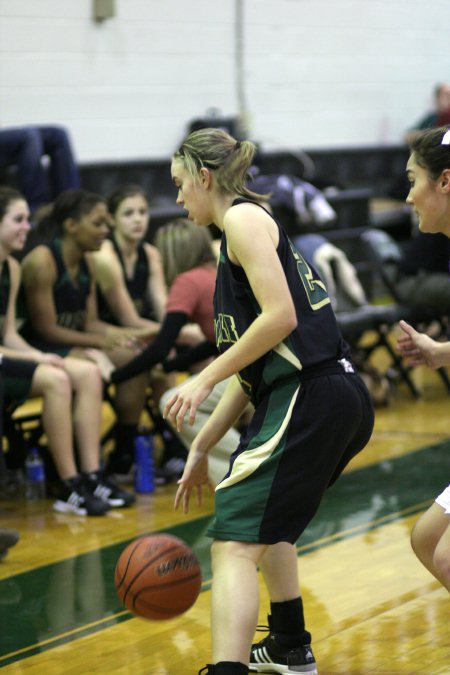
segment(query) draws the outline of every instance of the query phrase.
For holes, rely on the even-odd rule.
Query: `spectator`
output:
[[[423,116],[414,126],[410,128],[406,134],[405,139],[407,143],[411,142],[414,136],[418,131],[438,126],[445,123],[440,117],[443,113],[447,114],[450,108],[450,83],[440,83],[435,86],[434,91],[434,105],[433,109]]]
[[[91,252],[99,250],[109,231],[106,205],[101,196],[82,190],[68,190],[60,194],[49,212],[36,229],[37,234],[45,234],[47,240],[33,248],[22,261],[24,293],[27,311],[27,317],[21,333],[34,347],[43,351],[86,358],[85,348],[92,347],[105,350],[116,365],[123,365],[134,356],[138,347],[137,337],[148,336],[148,329],[133,329],[116,326],[100,321],[97,312],[95,274]],[[144,374],[117,387],[114,394],[114,404],[117,420],[113,459],[126,467],[116,473],[127,473],[133,462],[135,437],[137,428],[146,399],[148,376]]]
[[[156,244],[160,252],[169,292],[166,314],[160,332],[153,343],[132,361],[122,368],[114,370],[111,364],[96,353],[105,380],[118,383],[163,361],[165,371],[184,370],[193,367],[198,371],[199,361],[204,364],[205,358],[217,355],[214,339],[213,300],[216,272],[216,257],[213,251],[211,237],[208,230],[199,228],[185,219],[178,219],[160,228],[156,236]],[[239,433],[233,427],[212,451],[210,474],[212,482],[217,483],[225,474],[231,452],[239,441]],[[182,328],[188,322],[194,322],[200,326],[206,338],[204,342],[174,358],[166,360]],[[178,434],[187,449],[194,437],[216,406],[225,387],[221,382],[203,403],[194,427],[185,428]],[[174,390],[168,390],[161,399],[160,406],[163,410],[166,401],[172,394]]]
[[[30,228],[28,206],[22,195],[14,189],[3,186],[0,190],[0,259],[2,266],[0,278],[0,314],[2,318],[2,341],[1,352],[3,356],[2,373],[4,380],[5,409],[11,411],[29,397],[43,396],[43,422],[48,444],[60,481],[58,498],[53,505],[56,511],[84,515],[103,515],[112,506],[124,506],[127,498],[116,491],[114,486],[106,482],[100,471],[99,441],[100,437],[102,396],[101,378],[97,368],[91,363],[61,356],[31,347],[17,332],[15,308],[20,279],[20,265],[10,254],[24,246],[27,233]],[[75,437],[83,476],[79,475],[75,459],[73,441]]]
[[[0,128],[0,168],[5,168],[11,165],[15,165],[17,169],[17,182],[28,203],[33,214],[41,206],[54,200],[58,194],[69,188],[76,188],[80,186],[80,180],[79,173],[72,149],[68,133],[63,127],[42,125],[31,125],[6,128]],[[47,168],[43,162],[43,156],[50,160]]]

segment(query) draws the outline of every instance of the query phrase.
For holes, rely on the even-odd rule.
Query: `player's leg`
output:
[[[414,526],[411,533],[411,544],[414,551],[417,556],[422,563],[444,586],[450,590],[450,572],[448,558],[445,562],[445,555],[449,556],[450,544],[450,515],[446,513],[444,508],[437,503],[433,503],[429,509],[421,516]]]
[[[69,375],[73,389],[73,425],[82,472],[89,472],[98,471],[100,467],[100,446],[102,399],[102,382],[99,370],[94,363],[69,357],[65,359],[65,367]]]
[[[30,396],[42,396],[43,402],[42,420],[48,441],[48,446],[53,458],[59,477],[64,480],[77,476],[77,470],[73,450],[72,419],[71,420],[72,389],[69,377],[65,370],[45,364],[41,364],[37,368],[33,376]]]
[[[250,649],[258,618],[259,596],[257,565],[266,547],[265,545],[242,542],[224,541],[215,540],[212,546],[212,567],[213,571],[212,594],[212,639],[213,659],[215,663],[226,661],[248,664]]]
[[[311,634],[306,630],[304,616],[302,599],[300,595],[298,573],[298,564],[295,546],[287,542],[280,542],[268,548],[261,560],[260,566],[270,597],[270,613],[268,620],[269,635],[260,642],[252,645],[250,661],[250,670],[257,672],[294,672],[298,671],[311,674],[317,673],[315,660],[310,646]]]
[[[145,404],[149,379],[148,371],[115,386],[114,407],[117,418],[115,432],[114,447],[108,458],[107,471],[111,474],[125,474],[129,472],[134,461],[134,444],[138,426]],[[122,349],[107,351],[108,356],[117,368],[129,362],[136,354],[132,349]]]
[[[48,442],[48,446],[53,458],[60,481],[60,491],[59,497],[54,504],[54,509],[60,512],[82,515],[104,515],[110,508],[107,502],[100,498],[91,495],[78,471],[75,460],[73,442],[72,409],[72,385],[68,373],[63,369],[44,364],[40,364],[33,375],[30,393],[33,397],[38,395],[43,397],[43,408],[42,419]]]
[[[135,502],[135,496],[131,493],[120,488],[101,470],[100,461],[101,414],[103,397],[102,382],[100,372],[97,366],[89,361],[70,357],[65,359],[66,368],[69,374],[74,391],[73,414],[73,423],[76,442],[85,483],[89,491],[93,496],[103,500],[111,507],[118,507],[129,506]]]

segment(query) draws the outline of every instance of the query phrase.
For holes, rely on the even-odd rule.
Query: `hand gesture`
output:
[[[172,396],[168,401],[164,409],[163,416],[169,419],[171,423],[178,431],[182,430],[184,419],[189,410],[188,422],[192,426],[195,420],[196,413],[199,406],[207,397],[211,393],[213,386],[209,384],[204,383],[201,372],[194,380],[188,382],[180,387]]]
[[[47,353],[43,352],[39,357],[39,362],[45,364],[51,365],[55,367],[65,368],[65,362],[63,357],[57,354],[53,353]]]
[[[438,359],[438,344],[434,340],[425,334],[417,331],[410,325],[406,322],[402,320],[399,324],[404,333],[397,340],[397,349],[404,358],[406,363],[411,366],[415,366],[423,364],[436,369],[442,365]]]
[[[208,459],[206,454],[195,449],[194,444],[190,450],[184,471],[182,476],[178,482],[179,486],[175,498],[174,507],[176,511],[181,502],[183,505],[183,512],[188,514],[189,508],[189,503],[191,494],[194,489],[197,491],[197,500],[199,505],[202,505],[203,486],[206,486],[213,495],[214,487],[208,476]]]

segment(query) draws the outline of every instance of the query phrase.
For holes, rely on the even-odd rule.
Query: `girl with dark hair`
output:
[[[418,218],[420,232],[432,234],[441,233],[450,238],[450,126],[419,132],[410,143],[410,155],[406,168],[410,189],[406,201],[414,210]],[[418,558],[431,573],[450,591],[450,484],[435,500],[431,506],[419,519],[413,528],[411,535],[412,546]],[[404,334],[398,338],[398,349],[410,366],[425,364],[435,369],[450,364],[450,342],[439,343],[426,335],[418,332],[405,321],[401,321],[400,326]]]
[[[141,328],[124,328],[101,321],[98,316],[96,298],[95,271],[91,253],[98,250],[108,233],[108,216],[104,200],[98,195],[82,190],[70,190],[61,194],[55,201],[45,220],[38,225],[37,233],[45,229],[47,242],[36,245],[22,261],[23,281],[27,317],[21,333],[38,349],[87,359],[86,348],[102,349],[116,365],[122,365],[135,356],[136,344],[129,342],[139,336],[146,337],[148,330]],[[114,452],[128,464],[133,461],[135,435],[146,398],[147,378],[146,374],[117,387],[114,393],[114,406],[117,420]],[[130,503],[134,502],[134,495],[121,491],[103,474],[102,479],[105,489],[111,490],[110,499],[115,502]]]
[[[111,506],[103,496],[97,494],[100,459],[99,453],[101,422],[102,388],[100,373],[93,363],[59,355],[32,347],[17,333],[15,308],[20,281],[20,265],[11,255],[23,249],[30,226],[28,206],[22,194],[12,188],[0,187],[0,308],[2,339],[0,350],[2,357],[2,374],[4,381],[5,407],[11,411],[30,397],[43,396],[42,418],[50,452],[54,461],[59,479],[59,494],[54,504],[55,511],[80,515],[104,515]],[[77,444],[81,469],[79,473],[74,454],[74,437]]]

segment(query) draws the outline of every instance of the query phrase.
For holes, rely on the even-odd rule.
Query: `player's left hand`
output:
[[[199,451],[192,446],[186,464],[182,477],[179,479],[177,492],[175,498],[174,507],[176,511],[180,504],[183,503],[183,512],[188,514],[190,497],[193,490],[197,491],[197,501],[200,506],[202,503],[203,491],[203,487],[207,487],[211,493],[214,493],[214,487],[208,476],[208,458],[206,454]]]

